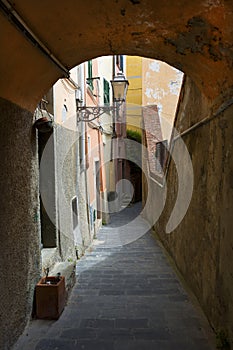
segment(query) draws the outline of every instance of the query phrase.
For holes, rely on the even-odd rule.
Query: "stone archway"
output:
[[[3,51],[0,58],[1,80],[0,96],[9,100],[27,109],[32,110],[35,104],[56,80],[64,74],[50,58],[56,57],[61,64],[68,69],[91,58],[103,55],[122,54],[128,54],[156,58],[164,61],[186,73],[196,84],[208,99],[218,98],[222,94],[229,94],[233,84],[232,69],[233,5],[228,1],[199,1],[191,2],[187,0],[174,2],[170,0],[164,3],[152,0],[131,0],[93,1],[79,3],[73,0],[66,4],[61,1],[55,1],[48,3],[44,1],[33,2],[16,0],[13,5],[18,15],[5,5],[6,1],[1,1],[2,6],[9,15],[11,22],[1,13],[1,27]],[[48,48],[47,58],[39,49],[32,34],[23,35],[15,26],[21,27],[18,21],[22,21],[34,36],[39,39],[42,46]]]
[[[7,282],[1,288],[2,300],[0,304],[1,325],[4,335],[0,340],[0,347],[7,348],[12,344],[22,330],[30,315],[33,292],[33,288],[39,272],[38,204],[38,164],[35,134],[32,130],[32,112],[42,96],[58,78],[64,76],[70,68],[89,59],[103,55],[123,54],[138,55],[162,60],[181,70],[191,78],[200,97],[198,101],[202,101],[202,112],[209,114],[212,108],[220,105],[231,96],[233,87],[232,65],[233,61],[233,3],[226,0],[199,0],[191,2],[186,0],[160,2],[156,0],[111,0],[79,2],[72,0],[68,2],[60,1],[40,1],[18,0],[12,1],[0,0],[1,53],[0,58],[0,104],[1,110],[0,147],[2,155],[1,159],[0,190],[2,197],[0,214],[1,218],[0,230],[2,234],[2,250],[0,261],[2,279]],[[14,317],[9,317],[9,310],[14,311]]]

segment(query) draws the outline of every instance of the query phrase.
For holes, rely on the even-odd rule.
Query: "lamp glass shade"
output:
[[[128,87],[129,84],[128,79],[127,81],[122,73],[118,73],[118,75],[114,77],[115,78],[111,81],[113,93],[113,99],[116,101],[125,101]]]

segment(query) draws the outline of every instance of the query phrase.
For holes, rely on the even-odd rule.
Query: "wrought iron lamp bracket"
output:
[[[90,122],[98,118],[104,114],[105,113],[116,112],[118,111],[121,104],[122,103],[116,103],[116,105],[112,106],[81,106],[77,107],[78,121]]]

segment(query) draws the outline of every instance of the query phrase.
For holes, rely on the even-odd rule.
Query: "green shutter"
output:
[[[105,105],[109,105],[110,103],[110,89],[109,82],[105,79],[103,79],[103,81],[104,85],[103,83],[104,92],[103,90],[104,94],[104,103]]]
[[[88,63],[88,75],[87,82],[89,86],[91,89],[92,91],[93,89],[93,83],[92,76],[93,78],[92,73],[92,60],[89,60]]]
[[[123,73],[124,64],[124,60],[123,55],[120,55],[120,68]]]

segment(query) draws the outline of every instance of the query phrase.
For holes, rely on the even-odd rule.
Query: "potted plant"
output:
[[[48,270],[47,268],[46,277],[42,277],[36,286],[35,296],[36,300],[36,314],[37,318],[44,319],[58,319],[64,308],[65,304],[66,296],[65,281],[65,277],[58,274],[55,276],[48,276]]]

